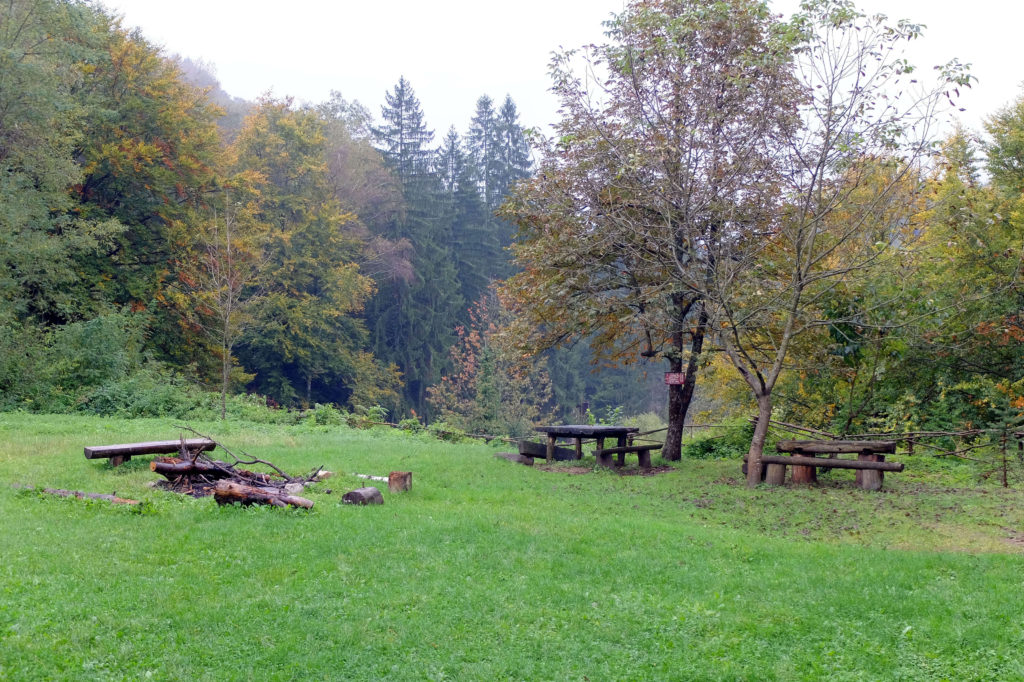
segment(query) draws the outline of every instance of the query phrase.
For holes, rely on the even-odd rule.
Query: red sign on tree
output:
[[[686,382],[686,377],[685,373],[679,372],[666,372],[664,376],[665,385],[684,385]]]

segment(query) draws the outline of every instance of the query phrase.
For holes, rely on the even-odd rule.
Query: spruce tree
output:
[[[481,194],[488,211],[492,211],[501,203],[502,195],[499,188],[501,169],[499,150],[500,145],[497,116],[494,110],[493,101],[489,96],[483,95],[477,101],[476,110],[472,119],[467,137],[469,151],[474,163],[479,170],[480,176],[478,180]]]
[[[413,279],[380,282],[378,293],[366,310],[376,357],[396,363],[405,378],[405,405],[419,412],[426,411],[425,390],[439,376],[447,361],[447,352],[462,303],[452,245],[452,214],[446,208],[444,189],[434,166],[435,154],[429,146],[434,133],[427,129],[419,101],[409,83],[402,77],[387,98],[382,110],[383,126],[374,130],[379,150],[400,182],[405,206],[403,211],[384,228],[388,239],[407,239],[413,248]]]
[[[462,299],[467,305],[480,299],[490,282],[497,268],[502,266],[504,258],[495,235],[490,228],[490,216],[477,190],[478,172],[463,147],[459,136],[453,127],[446,136],[438,155],[438,168],[452,225],[452,251],[456,261],[459,289]],[[459,314],[459,323],[464,326],[468,320],[468,309],[464,308]]]

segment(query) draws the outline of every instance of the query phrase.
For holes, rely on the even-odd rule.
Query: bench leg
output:
[[[882,488],[884,472],[875,470],[858,470],[856,477],[858,486],[865,490],[869,490],[876,491]],[[860,453],[857,460],[864,461],[871,461],[875,462],[884,461],[885,456],[873,453]]]
[[[779,486],[783,485],[785,481],[786,465],[778,464],[768,464],[766,468],[765,480],[766,484],[774,486]]]
[[[792,466],[792,472],[791,481],[795,484],[810,484],[817,483],[817,467],[799,466]],[[802,454],[804,453],[794,452],[794,455]]]
[[[638,454],[638,463],[640,468],[645,469],[651,469],[651,461],[650,450],[639,450],[637,454]]]
[[[595,454],[597,461],[597,465],[605,467],[612,467],[613,463],[612,454],[604,453],[602,449],[595,450]]]
[[[115,467],[119,466],[127,461],[130,461],[131,457],[130,455],[118,455],[110,458],[111,466]]]

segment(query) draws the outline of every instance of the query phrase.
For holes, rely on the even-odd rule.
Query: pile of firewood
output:
[[[310,509],[314,503],[310,500],[295,495],[307,485],[321,480],[326,472],[322,472],[322,467],[305,476],[296,477],[290,476],[272,463],[253,457],[244,459],[235,455],[221,444],[216,445],[234,461],[214,460],[199,449],[190,449],[183,438],[177,457],[159,457],[150,463],[150,469],[167,479],[159,484],[162,488],[197,497],[213,495],[218,504],[229,504],[238,502],[244,505],[257,504],[268,504],[281,507],[292,506]],[[249,471],[242,466],[263,465],[274,471],[268,473]]]

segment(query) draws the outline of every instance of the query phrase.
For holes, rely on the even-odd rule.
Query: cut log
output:
[[[780,486],[784,484],[786,470],[785,466],[778,464],[764,464],[765,476],[764,480],[767,485]]]
[[[380,490],[374,487],[365,487],[345,493],[342,499],[343,503],[364,505],[369,504],[383,504],[384,500]]]
[[[547,445],[526,440],[522,440],[518,442],[519,454],[529,457],[540,458],[547,458]],[[553,454],[553,459],[557,461],[569,461],[578,459],[575,448],[568,448],[559,446],[555,446]]]
[[[904,470],[904,464],[897,462],[878,462],[841,459],[834,459],[798,456],[775,456],[763,455],[761,458],[763,463],[825,468],[837,468],[900,472]]]
[[[223,505],[237,502],[245,506],[256,504],[263,504],[281,507],[294,506],[308,509],[313,507],[314,503],[310,500],[292,495],[270,488],[259,488],[230,481],[223,480],[218,482],[214,490],[214,498],[218,504]]]
[[[388,482],[389,491],[394,493],[410,491],[412,483],[412,472],[405,472],[395,471],[389,473]]]
[[[516,463],[522,464],[528,466],[532,466],[535,458],[517,453],[498,452],[494,454],[494,458],[501,458]]]
[[[882,489],[884,478],[884,471],[880,470],[868,470],[856,470],[856,482],[858,486],[865,490],[877,491]],[[874,453],[858,453],[858,461],[883,462],[886,455]]]
[[[85,459],[91,459],[109,458],[114,462],[125,461],[136,455],[176,453],[180,451],[181,440],[170,440],[166,441],[159,441],[99,446],[90,446],[84,448]],[[188,439],[183,442],[190,452],[211,451],[216,447],[216,442],[206,439]]]
[[[786,440],[777,442],[776,447],[777,452],[794,452],[812,454],[835,454],[869,452],[880,453],[896,453],[896,441],[864,441],[842,440],[828,441],[806,440]]]
[[[798,466],[792,466],[791,482],[798,485],[809,485],[817,483],[817,469],[812,466]],[[766,464],[765,466],[770,466]]]
[[[151,470],[170,479],[176,478],[180,476],[192,476],[201,475],[211,478],[227,478],[233,475],[228,464],[224,462],[211,462],[203,460],[183,460],[176,458],[159,458],[150,463]]]

